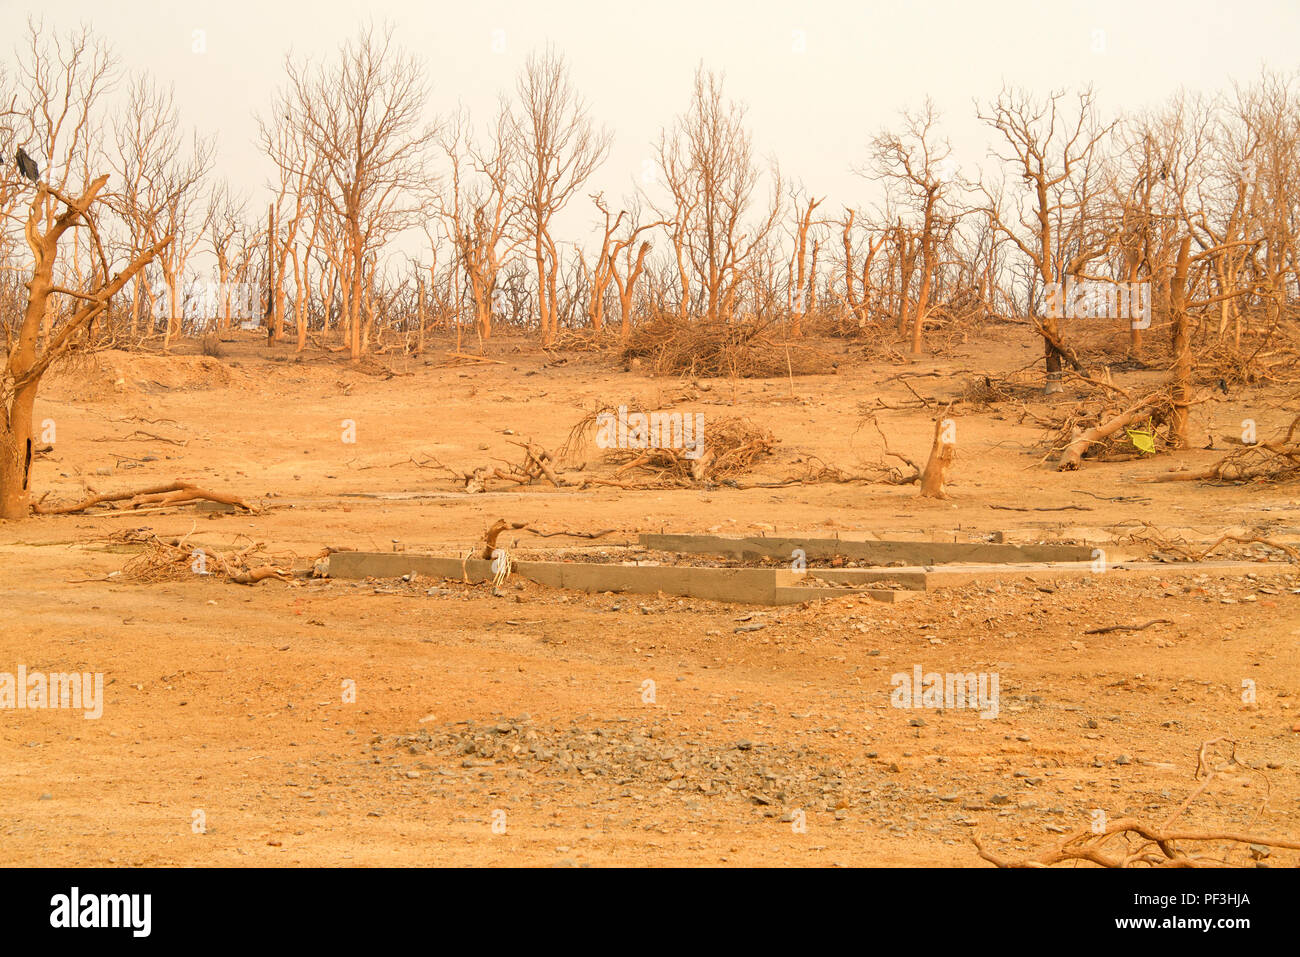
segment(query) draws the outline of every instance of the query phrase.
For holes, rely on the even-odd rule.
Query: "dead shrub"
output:
[[[727,479],[748,472],[758,460],[772,454],[777,443],[772,433],[741,417],[729,417],[713,420],[706,418],[702,422],[696,448],[662,447],[639,447],[640,443],[627,448],[612,448],[604,451],[604,462],[617,466],[615,474],[618,478],[633,470],[654,474],[656,479],[680,484]],[[588,445],[603,415],[617,416],[618,411],[607,405],[598,405],[573,426],[557,457],[562,460],[571,460],[582,454]]]
[[[831,356],[805,344],[778,340],[779,328],[775,323],[754,319],[738,319],[729,322],[703,319],[684,321],[676,316],[663,316],[635,330],[623,352],[623,360],[642,359],[648,361],[652,374],[657,376],[690,375],[713,378],[761,378],[794,375],[830,374],[837,364]]]
[[[618,465],[615,474],[621,476],[634,469],[688,482],[721,480],[747,473],[757,460],[772,454],[777,442],[771,433],[740,417],[729,417],[712,422],[705,421],[701,446],[696,450],[673,448],[613,449],[606,452],[606,462]]]
[[[226,353],[224,346],[219,336],[215,334],[205,334],[200,341],[200,348],[203,355],[206,356],[219,359],[224,357]]]

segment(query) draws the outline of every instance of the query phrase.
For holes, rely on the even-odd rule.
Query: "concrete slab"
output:
[[[1173,563],[1147,562],[1120,562],[1106,566],[1106,571],[1098,573],[1091,561],[1064,563],[980,564],[952,564],[924,567],[848,569],[809,569],[808,575],[825,580],[849,584],[895,582],[904,590],[927,591],[979,582],[1040,581],[1116,575],[1132,577],[1158,577],[1179,578],[1203,574],[1242,577],[1248,574],[1263,576],[1293,574],[1300,570],[1296,565],[1276,562],[1268,563],[1233,561]]]
[[[918,596],[921,592],[881,588],[830,588],[810,586],[777,586],[774,592],[774,604],[792,604],[847,596],[866,597],[884,603],[898,603]]]
[[[885,590],[850,584],[845,587],[800,587],[793,572],[767,568],[728,568],[517,561],[513,574],[544,585],[582,591],[671,595],[748,604],[770,605],[862,594],[884,601],[895,600]],[[342,579],[372,578],[396,578],[411,573],[431,577],[480,582],[492,580],[491,561],[480,559],[465,560],[401,552],[397,553],[342,551],[329,556],[329,576]]]
[[[751,561],[766,557],[790,562],[796,549],[801,549],[808,560],[823,561],[839,556],[847,560],[866,562],[876,567],[898,561],[910,565],[934,565],[950,563],[1005,563],[1091,561],[1094,547],[1086,545],[1020,545],[983,543],[896,541],[862,541],[793,537],[760,537],[730,538],[708,535],[641,534],[639,540],[644,547],[661,551],[716,555]]]
[[[373,578],[397,578],[410,573],[432,577],[461,579],[462,575],[471,582],[485,581],[492,577],[490,560],[470,559],[462,563],[462,559],[439,557],[408,552],[376,552],[338,551],[329,556],[329,569],[331,577],[344,579]]]
[[[725,568],[573,562],[517,562],[513,574],[546,586],[580,591],[670,595],[748,604],[775,605],[861,594],[882,602],[899,602],[925,591],[973,583],[1033,580],[1039,582],[1106,575],[1176,578],[1202,574],[1228,576],[1293,574],[1298,570],[1293,564],[1227,561],[1192,563],[1119,562],[1099,574],[1090,562],[1030,562],[1015,564],[953,564],[888,568],[810,569],[801,574],[785,568]],[[335,552],[328,561],[331,578],[396,578],[410,573],[437,578],[483,582],[494,578],[489,560],[449,558],[408,552]],[[818,587],[810,581],[829,583]]]
[[[811,577],[830,582],[848,584],[885,583],[896,584],[898,588],[913,591],[924,591],[927,587],[927,569],[919,567],[904,567],[900,568],[809,569],[807,574]]]

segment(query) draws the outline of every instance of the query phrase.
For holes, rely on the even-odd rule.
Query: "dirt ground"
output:
[[[568,594],[512,579],[505,586],[314,579],[241,586],[198,575],[147,585],[116,574],[133,555],[111,537],[134,527],[222,549],[250,537],[307,564],[324,546],[466,555],[496,518],[570,529],[616,528],[599,546],[610,549],[648,531],[968,541],[1128,543],[1151,522],[1165,539],[1210,542],[1232,527],[1300,541],[1297,486],[1213,487],[1200,482],[1138,483],[1173,467],[1206,468],[1224,448],[1056,472],[1043,463],[1042,431],[1010,404],[957,417],[959,457],[949,500],[920,500],[914,486],[827,484],[761,489],[460,491],[429,457],[459,469],[520,459],[510,440],[529,437],[553,450],[596,402],[748,417],[777,436],[777,452],[753,478],[782,479],[813,456],[847,470],[881,454],[858,406],[879,397],[901,407],[919,392],[932,406],[879,413],[892,445],[924,461],[938,403],[957,395],[970,374],[1023,368],[1041,351],[1023,330],[1001,331],[993,347],[966,345],[911,364],[851,361],[849,345],[836,375],[733,381],[654,380],[606,355],[579,352],[562,362],[505,339],[487,349],[501,364],[384,357],[391,379],[314,352],[305,363],[247,340],[220,358],[165,359],[105,353],[47,384],[36,413],[56,428],[55,450],[37,462],[34,486],[51,501],[182,478],[259,503],[256,515],[172,510],[44,517],[0,525],[0,670],[103,672],[106,689],[101,719],[61,710],[0,712],[0,865],[982,865],[970,837],[1016,859],[1045,850],[1101,813],[1163,823],[1193,791],[1201,742],[1233,738],[1239,765],[1223,775],[1178,819],[1190,827],[1300,837],[1300,569],[1252,578],[1098,575],[1085,579],[968,585],[889,605],[849,596],[810,605],[760,608],[662,596]],[[891,708],[892,675],[924,671],[998,674],[1000,714]],[[1234,434],[1249,416],[1265,436],[1295,416],[1275,394],[1234,392],[1197,408],[1201,432]],[[1087,635],[1087,629],[1168,619],[1144,630]],[[512,537],[516,557],[561,543]],[[1276,850],[1267,864],[1294,867],[1300,854]],[[1224,556],[1264,558],[1254,546],[1225,549]]]

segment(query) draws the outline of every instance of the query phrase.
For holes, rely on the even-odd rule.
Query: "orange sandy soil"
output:
[[[844,360],[838,375],[697,383],[652,379],[608,356],[576,354],[560,365],[515,341],[489,344],[501,366],[384,357],[402,375],[385,381],[318,352],[304,363],[248,339],[220,360],[103,355],[46,385],[36,419],[54,419],[57,448],[36,465],[35,488],[54,502],[183,477],[266,506],[255,515],[210,515],[193,510],[42,517],[0,525],[0,671],[102,671],[107,699],[99,721],[64,711],[0,711],[0,830],[4,865],[986,865],[969,838],[1016,858],[1046,849],[1102,811],[1162,823],[1194,788],[1197,747],[1216,736],[1235,739],[1238,760],[1179,820],[1188,826],[1300,837],[1300,575],[1223,578],[1097,576],[1085,581],[963,586],[890,606],[846,596],[805,606],[758,608],[669,597],[564,593],[511,579],[503,590],[446,582],[269,581],[250,588],[198,576],[154,584],[104,579],[131,558],[109,538],[134,527],[221,549],[250,536],[305,563],[324,546],[465,554],[497,517],[555,528],[617,528],[599,547],[632,541],[642,531],[972,540],[1114,542],[1148,520],[1170,537],[1209,542],[1230,526],[1297,540],[1297,487],[1136,483],[1173,467],[1205,468],[1223,451],[1200,451],[1058,473],[1043,465],[1042,433],[1011,404],[959,418],[959,458],[949,501],[919,500],[914,486],[824,484],[776,489],[458,491],[444,473],[410,464],[423,453],[462,470],[520,456],[508,440],[528,436],[553,450],[595,402],[749,417],[777,435],[778,451],[753,478],[783,478],[810,454],[846,469],[879,458],[879,439],[860,425],[859,401],[911,399],[898,374],[941,373],[910,381],[923,396],[953,398],[970,372],[1009,371],[1031,363],[1039,349],[1022,330],[908,365]],[[891,674],[927,670],[999,673],[1001,714],[890,708]],[[1201,432],[1236,433],[1248,415],[1266,436],[1294,416],[1276,395],[1242,393],[1197,408]],[[893,446],[922,461],[930,445],[931,412],[881,412]],[[1086,628],[1170,618],[1144,631],[1085,635]],[[564,541],[515,536],[517,557]],[[1159,374],[1130,372],[1115,381],[1135,388]],[[1274,851],[1270,866],[1295,866],[1296,852]],[[356,421],[356,444],[341,442],[343,419]],[[1243,679],[1255,682],[1257,702],[1242,703]],[[343,702],[343,682],[356,682],[356,703]]]

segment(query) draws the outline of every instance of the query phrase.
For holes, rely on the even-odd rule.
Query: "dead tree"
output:
[[[867,250],[862,259],[860,284],[861,294],[857,292],[859,283],[855,277],[856,263],[853,245],[853,230],[857,212],[847,208],[842,221],[843,268],[845,288],[845,300],[850,312],[861,329],[872,316],[872,307],[874,291],[872,277],[872,266],[876,255],[889,236],[889,230],[880,229],[874,239],[869,234],[867,240]]]
[[[332,258],[342,285],[351,359],[358,361],[363,353],[364,291],[373,284],[374,254],[401,231],[418,222],[426,208],[430,176],[426,166],[426,153],[438,130],[424,119],[427,93],[423,63],[397,47],[391,27],[380,33],[368,28],[343,47],[335,64],[313,66],[286,61],[288,84],[281,103],[307,154],[319,164],[313,184],[326,216],[335,220]]]
[[[285,312],[285,275],[291,258],[295,269],[295,290],[301,287],[301,261],[297,240],[304,223],[313,210],[320,207],[316,187],[319,182],[318,156],[311,151],[302,128],[291,121],[292,105],[282,97],[272,105],[274,116],[271,120],[260,119],[258,136],[261,149],[273,162],[277,171],[273,209],[277,228],[272,234],[272,253],[268,266],[271,276],[271,287],[268,291],[270,319],[269,342],[276,342],[282,337]],[[305,326],[302,319],[301,292],[296,291],[295,315],[298,333],[297,352],[305,346]],[[318,224],[320,216],[312,217]]]
[[[796,216],[794,235],[794,249],[789,267],[790,277],[788,303],[790,318],[789,332],[792,339],[802,336],[802,321],[814,304],[809,301],[810,287],[815,289],[816,256],[815,245],[810,270],[808,260],[808,247],[809,233],[814,224],[813,213],[824,200],[810,197],[803,201],[796,190],[791,192],[791,200]]]
[[[633,250],[640,234],[667,224],[662,221],[640,224],[640,205],[634,201],[630,209],[622,209],[613,218],[602,193],[592,195],[593,202],[605,218],[600,247],[595,265],[587,270],[589,289],[588,316],[592,329],[598,332],[603,329],[606,293],[611,282],[615,285],[621,310],[621,336],[625,341],[631,332],[632,298],[647,255],[652,247],[650,241],[643,241],[633,255]],[[626,231],[620,235],[619,230],[626,217],[627,221]]]
[[[1009,152],[992,154],[1009,168],[1018,187],[1012,196],[1013,210],[985,182],[978,185],[985,198],[983,211],[998,232],[1012,242],[1034,267],[1035,278],[1044,285],[1061,282],[1104,251],[1104,243],[1089,242],[1086,221],[1093,213],[1088,200],[1096,189],[1102,144],[1116,124],[1103,125],[1096,119],[1092,89],[1081,92],[1072,105],[1063,91],[1053,92],[1042,102],[1036,102],[1026,93],[1005,89],[987,111],[978,117],[1002,135]],[[1059,392],[1063,360],[1080,369],[1080,360],[1062,341],[1058,319],[1051,309],[1036,317],[1032,301],[1028,305],[1036,329],[1043,338],[1046,367],[1046,392]],[[1078,238],[1072,256],[1066,253],[1064,238],[1070,234]]]
[[[705,319],[726,321],[732,318],[739,291],[756,259],[763,253],[782,212],[782,190],[779,171],[773,164],[770,174],[772,192],[768,209],[750,222],[761,173],[753,155],[752,139],[745,125],[745,107],[724,98],[722,77],[700,68],[696,72],[689,109],[677,119],[671,131],[662,131],[656,149],[659,171],[670,193],[672,203],[659,209],[661,218],[672,223],[672,238],[680,288],[679,315],[686,319],[693,301],[692,289],[698,288]]]
[[[450,119],[438,140],[451,168],[445,186],[435,200],[445,230],[451,235],[456,256],[452,269],[453,301],[460,304],[461,275],[467,280],[474,308],[475,325],[480,341],[492,337],[494,312],[498,297],[498,276],[524,240],[516,225],[520,214],[518,157],[513,131],[514,118],[504,102],[499,108],[485,143],[474,143],[470,118],[463,109]],[[457,308],[458,349],[461,325]]]
[[[875,172],[901,192],[900,201],[910,207],[918,225],[908,228],[899,223],[900,234],[906,229],[908,242],[899,249],[905,258],[899,332],[910,337],[910,351],[914,356],[922,353],[922,333],[939,266],[939,249],[954,227],[955,219],[946,213],[945,197],[953,185],[953,176],[947,171],[951,148],[947,141],[939,138],[935,129],[938,114],[928,99],[919,113],[903,112],[904,132],[900,135],[884,131],[873,140]],[[912,265],[919,259],[920,269],[919,291],[908,329],[907,293]]]
[[[113,201],[130,226],[135,254],[155,244],[165,235],[174,240],[163,245],[158,261],[166,288],[156,307],[161,307],[166,321],[163,348],[166,352],[174,335],[179,332],[184,313],[183,288],[185,265],[206,231],[216,210],[211,204],[200,205],[202,182],[211,169],[215,142],[194,135],[188,147],[172,91],[158,86],[145,75],[131,82],[126,108],[115,118],[115,134],[118,158],[116,171],[122,183]],[[132,324],[134,330],[141,290],[137,287]]]
[[[246,298],[242,295],[232,300],[232,285],[242,283],[248,259],[240,254],[245,246],[246,224],[245,220],[246,200],[231,193],[228,183],[223,182],[214,187],[209,200],[209,209],[206,217],[209,223],[208,242],[216,261],[216,272],[219,285],[217,300],[213,305],[214,313],[209,318],[215,320],[215,331],[219,334],[226,332],[230,325],[232,305],[242,314],[247,307]],[[249,318],[241,314],[240,319]]]
[[[561,262],[551,230],[551,222],[568,204],[607,155],[612,139],[610,132],[593,126],[586,103],[572,85],[564,58],[550,49],[529,57],[515,85],[522,113],[514,127],[515,149],[520,158],[522,224],[532,251],[537,287],[541,344],[549,346],[558,330],[557,278]]]
[[[91,207],[107,183],[108,175],[101,175],[76,198],[44,183],[37,185],[24,231],[33,259],[32,274],[26,285],[29,293],[16,338],[7,336],[7,361],[0,376],[0,519],[22,519],[30,507],[34,404],[42,377],[54,362],[66,354],[86,327],[107,309],[110,299],[173,239],[169,233],[134,256],[123,270],[111,276]],[[87,227],[97,254],[93,279],[87,289],[72,289],[57,284],[54,278],[60,239],[76,225]],[[41,326],[56,295],[75,301],[74,311],[42,340]],[[42,225],[48,198],[54,198],[62,209],[48,228]]]

